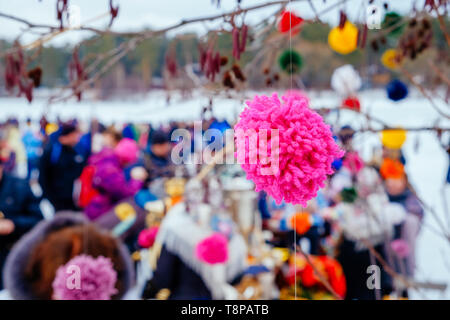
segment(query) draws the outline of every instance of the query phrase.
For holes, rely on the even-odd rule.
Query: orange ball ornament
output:
[[[310,229],[311,225],[311,221],[310,214],[306,212],[299,212],[297,213],[296,213],[292,216],[290,221],[292,229],[294,229],[297,233],[297,234],[301,235],[305,233]]]

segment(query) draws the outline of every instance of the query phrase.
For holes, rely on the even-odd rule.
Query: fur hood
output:
[[[3,273],[4,285],[12,299],[23,300],[33,300],[38,299],[33,294],[27,283],[24,279],[24,269],[27,261],[34,247],[39,243],[50,233],[61,228],[88,223],[90,222],[80,213],[59,213],[51,220],[40,221],[31,231],[26,234],[15,244],[7,258]],[[123,260],[125,267],[125,272],[122,280],[125,290],[120,298],[122,298],[134,284],[134,270],[128,249],[119,241],[119,249],[120,255]]]

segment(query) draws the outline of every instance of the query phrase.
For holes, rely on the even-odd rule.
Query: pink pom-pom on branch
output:
[[[309,108],[309,100],[301,91],[290,91],[279,100],[277,92],[270,96],[255,96],[253,100],[247,102],[248,107],[244,109],[240,116],[239,122],[234,126],[238,161],[247,175],[247,179],[251,179],[256,184],[256,191],[264,190],[279,203],[283,200],[289,203],[300,204],[305,207],[308,200],[316,196],[319,188],[323,187],[328,175],[333,174],[332,162],[344,155],[344,151],[340,150],[333,138],[330,126],[325,124],[321,116]]]

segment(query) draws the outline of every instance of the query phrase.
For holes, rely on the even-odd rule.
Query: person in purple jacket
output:
[[[100,152],[90,157],[88,161],[89,165],[95,168],[95,172],[92,179],[92,187],[98,192],[84,209],[85,214],[93,221],[109,210],[118,202],[121,200],[134,195],[143,185],[142,181],[146,177],[141,178],[134,176],[127,180],[124,170],[127,166],[131,165],[137,161],[138,157],[139,149],[135,141],[124,137],[114,149],[106,148]]]

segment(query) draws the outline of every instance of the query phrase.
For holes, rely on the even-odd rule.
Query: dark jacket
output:
[[[39,172],[39,182],[43,190],[43,194],[52,204],[55,208],[55,211],[66,210],[77,210],[73,200],[73,186],[75,181],[80,175],[85,164],[85,158],[71,147],[65,146],[56,141],[47,145],[40,161]]]
[[[418,217],[422,219],[424,214],[424,211],[422,206],[420,202],[414,194],[408,189],[406,189],[402,194],[398,195],[388,195],[390,201],[402,205],[404,208],[408,213],[417,215]]]
[[[367,271],[368,267],[373,264],[371,259],[369,250],[356,250],[356,243],[344,237],[337,250],[338,250],[337,260],[342,266],[345,275],[347,290],[345,298],[347,300],[376,300],[376,294],[375,289],[369,289],[367,285],[367,281],[372,274]],[[392,292],[393,288],[392,279],[374,257],[376,263],[380,269],[380,296],[382,297]],[[385,259],[385,254],[384,245],[381,244],[374,247],[375,250]]]
[[[14,231],[8,235],[0,235],[0,289],[2,286],[1,271],[7,255],[15,242],[24,234],[28,231],[43,218],[39,205],[39,201],[33,194],[27,181],[4,173],[0,181],[0,210],[3,214],[4,218],[12,220],[15,226]]]
[[[144,157],[144,166],[148,173],[148,182],[152,181],[157,178],[169,177],[173,177],[175,170],[175,164],[171,161],[170,157],[162,158],[157,156],[150,150]]]
[[[143,294],[143,298],[146,299],[154,298],[157,292],[162,289],[170,289],[170,294],[169,299],[176,300],[208,300],[212,299],[211,294],[201,277],[190,268],[176,255],[167,250],[165,246],[163,246],[157,263],[157,267],[151,280],[147,283]]]

